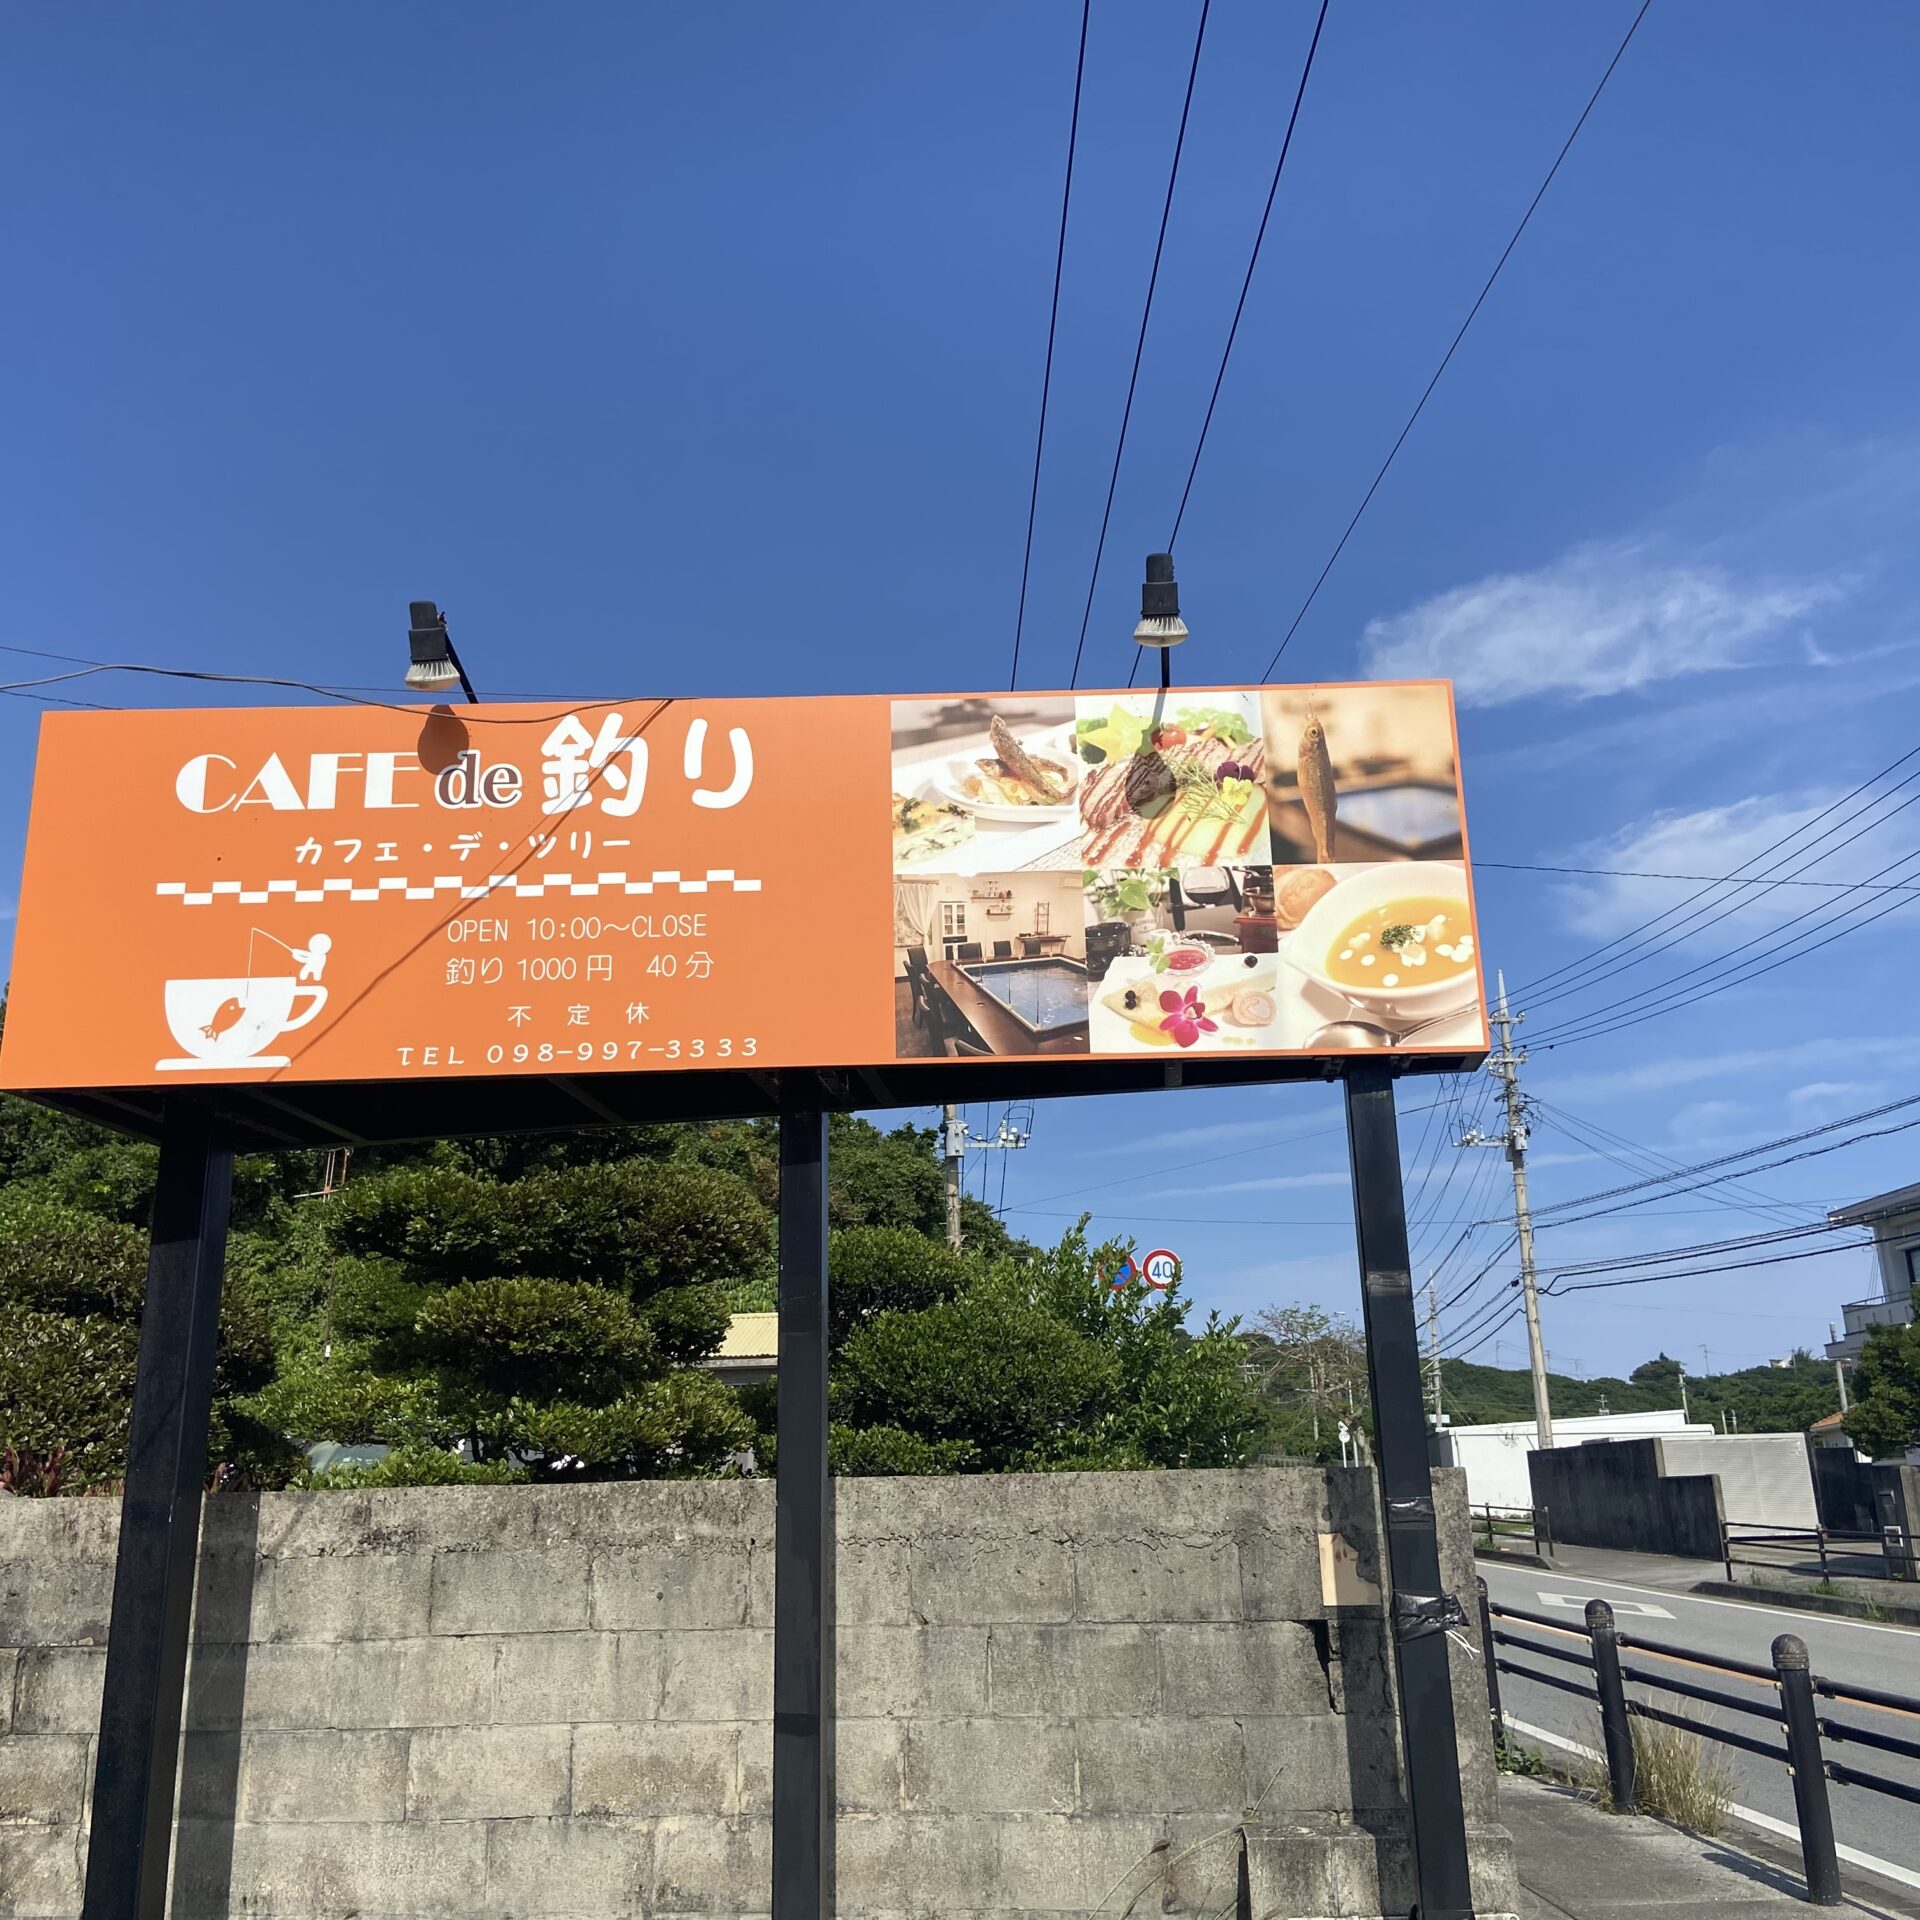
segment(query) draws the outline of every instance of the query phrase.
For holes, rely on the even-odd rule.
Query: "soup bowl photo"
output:
[[[1475,1003],[1479,990],[1479,969],[1472,963],[1439,979],[1423,979],[1434,961],[1413,965],[1374,945],[1343,949],[1343,938],[1361,918],[1408,902],[1407,921],[1424,925],[1436,910],[1446,918],[1445,934],[1469,934],[1478,944],[1464,870],[1458,863],[1393,862],[1370,867],[1342,878],[1314,904],[1285,942],[1284,955],[1289,965],[1324,992],[1377,1022],[1412,1024],[1463,1010]],[[1378,956],[1370,967],[1340,962],[1339,953],[1371,950]],[[1439,903],[1420,913],[1412,902]],[[1440,944],[1433,931],[1425,939]]]

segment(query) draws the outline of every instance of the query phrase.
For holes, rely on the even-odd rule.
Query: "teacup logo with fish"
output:
[[[167,1024],[184,1055],[158,1060],[159,1071],[222,1071],[238,1067],[277,1068],[290,1064],[288,1055],[268,1051],[278,1039],[311,1023],[327,1002],[327,988],[320,983],[332,942],[324,931],[313,934],[298,948],[256,927],[249,934],[245,973],[241,976],[177,979],[165,982],[164,1001]],[[256,972],[256,950],[263,940],[288,956],[280,971]]]

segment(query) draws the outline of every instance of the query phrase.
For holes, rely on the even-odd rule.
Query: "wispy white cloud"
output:
[[[1291,1140],[1339,1132],[1342,1125],[1337,1121],[1326,1127],[1291,1125],[1283,1132],[1271,1132],[1273,1123],[1254,1120],[1239,1120],[1178,1128],[1133,1138],[1119,1137],[1102,1143],[1095,1151],[1103,1158],[1117,1151],[1170,1151],[1203,1148],[1211,1144],[1228,1142],[1251,1150],[1267,1137],[1276,1150]]]
[[[1499,574],[1440,594],[1402,613],[1370,622],[1363,637],[1364,672],[1379,678],[1452,677],[1462,705],[1488,707],[1553,695],[1579,699],[1633,691],[1668,679],[1747,666],[1813,611],[1843,598],[1849,583],[1842,577],[1741,577],[1717,562],[1663,559],[1650,542],[1589,543],[1532,572]]]
[[[1204,1195],[1262,1192],[1331,1187],[1345,1188],[1349,1183],[1349,1174],[1343,1170],[1267,1176],[1237,1181],[1194,1185],[1184,1184],[1156,1189],[1139,1197],[1148,1199],[1165,1199]]]
[[[1552,1098],[1570,1101],[1620,1098],[1642,1093],[1663,1092],[1741,1075],[1772,1073],[1781,1075],[1853,1065],[1892,1067],[1920,1062],[1920,1037],[1866,1036],[1817,1038],[1766,1049],[1736,1049],[1701,1055],[1662,1055],[1614,1070],[1555,1077],[1551,1066],[1541,1069]]]
[[[1703,1140],[1719,1139],[1732,1133],[1738,1123],[1751,1120],[1751,1108],[1744,1103],[1728,1100],[1705,1100],[1688,1104],[1673,1115],[1668,1130],[1676,1138],[1698,1146]]]
[[[1671,879],[1608,877],[1570,883],[1557,890],[1567,925],[1582,935],[1609,938],[1701,896],[1670,929],[1651,928],[1647,939],[1661,945],[1680,934],[1730,947],[1753,928],[1836,907],[1859,906],[1888,896],[1765,883],[1759,876],[1782,868],[1787,878],[1840,882],[1868,879],[1912,852],[1911,808],[1920,805],[1920,792],[1867,805],[1875,810],[1863,824],[1851,808],[1828,814],[1839,794],[1758,795],[1691,811],[1662,811],[1573,851],[1566,864],[1625,869],[1628,874],[1694,876]],[[1760,884],[1703,888],[1701,876],[1750,875]],[[1897,870],[1887,877],[1898,882],[1915,876]]]
[[[1857,1081],[1815,1081],[1793,1089],[1787,1096],[1788,1103],[1798,1108],[1813,1109],[1840,1106],[1859,1107],[1878,1090],[1873,1083]]]
[[[1864,647],[1848,652],[1837,652],[1824,647],[1809,633],[1802,638],[1803,655],[1808,665],[1820,668],[1854,667],[1872,660],[1909,653],[1920,648],[1920,640],[1898,640]]]
[[[1480,746],[1471,762],[1478,773],[1553,774],[1562,778],[1575,765],[1600,765],[1617,775],[1623,754],[1643,763],[1671,769],[1722,750],[1729,740],[1786,742],[1816,718],[1830,727],[1842,727],[1873,703],[1896,699],[1920,686],[1920,670],[1883,668],[1867,681],[1832,672],[1781,674],[1743,683],[1724,679],[1702,683],[1703,697],[1683,700],[1671,687],[1656,701],[1630,703],[1614,718],[1596,720],[1591,709],[1582,708],[1565,728],[1529,728],[1526,736],[1499,747]]]
[[[1357,1318],[1354,1301],[1355,1267],[1352,1253],[1290,1253],[1283,1266],[1270,1262],[1218,1268],[1196,1263],[1192,1286],[1200,1304],[1251,1317],[1267,1306],[1300,1303],[1316,1304],[1350,1318]]]

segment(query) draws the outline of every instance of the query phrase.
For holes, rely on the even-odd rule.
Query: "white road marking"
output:
[[[1675,1617],[1667,1608],[1654,1604],[1628,1601],[1614,1605],[1614,1611],[1631,1615],[1671,1619]],[[1565,1594],[1556,1592],[1540,1591],[1537,1596],[1544,1605],[1583,1610],[1590,1596]]]
[[[1806,1625],[1810,1620],[1832,1626],[1920,1637],[1920,1628],[1862,1621],[1846,1616],[1771,1607],[1761,1604],[1693,1594],[1678,1594],[1669,1590],[1649,1589],[1594,1577],[1588,1584],[1612,1590],[1653,1595],[1658,1598],[1678,1601],[1685,1605],[1700,1605],[1732,1608],[1750,1614],[1765,1614]]]
[[[1920,1873],[1838,1842],[1835,1851],[1839,1860],[1869,1870],[1908,1887],[1920,1889]],[[1603,1761],[1598,1752],[1551,1730],[1520,1720],[1509,1714],[1504,1717],[1508,1729],[1591,1762]],[[1793,1823],[1735,1804],[1728,1807],[1733,1816],[1775,1836],[1799,1845],[1799,1830]]]

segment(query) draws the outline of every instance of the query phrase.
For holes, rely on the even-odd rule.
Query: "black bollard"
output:
[[[1496,1745],[1504,1742],[1505,1734],[1488,1587],[1484,1577],[1476,1577],[1480,1623],[1485,1657],[1486,1680],[1492,1729]]]
[[[1798,1636],[1786,1633],[1773,1641],[1772,1656],[1781,1691],[1782,1716],[1786,1734],[1809,1901],[1822,1906],[1840,1905],[1842,1898],[1830,1806],[1807,1648]]]
[[[1608,1602],[1596,1599],[1587,1602],[1585,1616],[1591,1639],[1611,1803],[1615,1813],[1637,1812],[1637,1777],[1629,1713],[1620,1666],[1614,1614]]]

